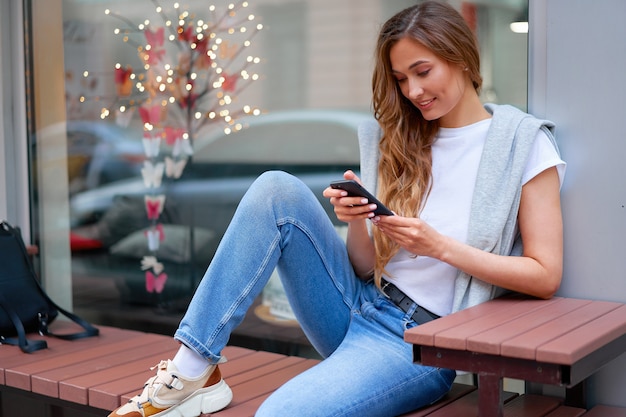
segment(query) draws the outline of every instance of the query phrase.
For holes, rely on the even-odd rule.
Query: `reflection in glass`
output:
[[[379,25],[393,13],[415,2],[372,0],[355,9],[349,2],[249,0],[248,10],[264,28],[254,37],[254,56],[261,58],[254,71],[260,78],[237,95],[237,103],[252,103],[265,113],[255,118],[241,118],[247,129],[225,136],[220,129],[194,136],[194,152],[175,182],[165,178],[157,184],[158,195],[167,196],[160,209],[158,230],[148,218],[146,202],[144,129],[141,117],[134,117],[121,127],[112,116],[102,119],[103,109],[111,107],[93,97],[108,97],[120,88],[127,88],[129,79],[115,81],[115,64],[122,63],[117,72],[129,66],[141,68],[136,48],[124,43],[114,31],[120,22],[104,13],[108,8],[132,22],[157,21],[154,3],[150,0],[120,1],[63,0],[63,14],[69,191],[71,260],[75,309],[92,321],[171,334],[205,269],[245,189],[260,172],[269,169],[284,169],[302,177],[321,198],[321,191],[331,180],[339,178],[345,169],[358,169],[357,125],[369,112],[373,47]],[[481,46],[484,101],[507,103],[526,109],[526,35],[512,32],[509,26],[526,7],[526,0],[495,1],[453,1],[475,30]],[[207,0],[186,1],[196,20],[210,14]],[[244,325],[238,337],[260,337]],[[162,233],[167,237],[151,252],[148,240],[160,239]],[[173,13],[173,1],[160,1],[164,12]],[[278,332],[272,332],[264,338],[286,341]],[[289,343],[300,336],[289,335]],[[144,258],[155,255],[156,261]]]

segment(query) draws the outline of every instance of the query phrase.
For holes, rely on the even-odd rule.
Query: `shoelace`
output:
[[[167,371],[168,361],[162,360],[160,363],[150,368],[152,370],[158,369],[157,374],[149,379],[144,386],[143,392],[133,399],[139,408],[142,408],[142,404],[148,402],[152,403],[151,399],[152,395],[156,388],[156,385],[163,385],[169,389],[177,388],[177,385],[181,384],[177,376]],[[178,380],[179,384],[175,384]]]

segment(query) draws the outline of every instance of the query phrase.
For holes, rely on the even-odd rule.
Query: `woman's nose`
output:
[[[409,80],[409,99],[415,100],[416,99],[420,97],[423,93],[423,89],[420,82],[416,80]]]

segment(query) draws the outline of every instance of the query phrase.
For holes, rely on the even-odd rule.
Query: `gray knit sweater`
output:
[[[511,106],[487,104],[486,108],[493,116],[486,140],[479,167],[471,209],[467,242],[471,246],[497,254],[518,256],[522,254],[522,243],[518,230],[517,219],[522,187],[522,177],[531,148],[539,130],[543,129],[559,152],[553,135],[554,123],[538,119]],[[377,187],[377,168],[379,157],[378,143],[382,134],[379,124],[373,119],[359,126],[359,138],[361,165],[361,178],[365,187],[376,195]],[[452,311],[454,312],[489,300],[505,292],[499,288],[459,271],[456,280]]]

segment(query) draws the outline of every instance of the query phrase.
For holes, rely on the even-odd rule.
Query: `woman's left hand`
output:
[[[377,226],[381,232],[409,252],[419,256],[427,256],[439,259],[444,250],[445,241],[445,237],[439,233],[426,222],[418,218],[411,218],[394,215],[395,216],[378,216],[372,219],[373,224]]]

